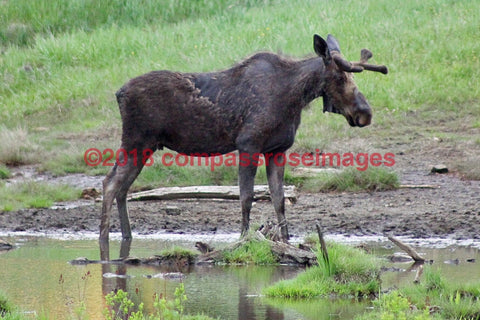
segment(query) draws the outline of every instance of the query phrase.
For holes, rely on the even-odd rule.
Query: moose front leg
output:
[[[257,166],[248,162],[248,165],[239,165],[239,181],[240,197],[242,212],[242,219],[241,238],[247,235],[249,228],[250,213],[254,196],[254,180],[257,170]]]
[[[266,169],[269,188],[272,200],[277,217],[278,221],[281,231],[281,237],[284,242],[288,242],[289,236],[287,222],[285,216],[285,208],[284,189],[283,185],[284,181],[284,171],[285,157],[284,153],[276,153],[273,158],[269,155],[265,155],[265,159],[269,159],[266,162]]]

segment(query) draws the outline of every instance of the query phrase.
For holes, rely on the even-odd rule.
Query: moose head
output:
[[[364,48],[361,52],[361,59],[357,62],[349,62],[341,54],[339,43],[332,35],[328,35],[327,41],[317,35],[314,35],[314,47],[315,51],[323,60],[326,68],[325,73],[326,86],[323,93],[324,112],[329,112],[341,114],[346,118],[350,126],[355,126],[362,127],[371,124],[372,112],[370,105],[360,91],[354,81],[353,73],[358,73],[367,70],[388,74],[387,66],[367,64],[368,60],[374,55],[368,50]]]

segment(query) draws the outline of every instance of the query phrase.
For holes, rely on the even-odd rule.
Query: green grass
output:
[[[198,254],[194,252],[191,250],[183,248],[178,246],[174,246],[173,248],[163,250],[160,254],[160,256],[164,259],[165,259],[174,263],[177,262],[185,263],[187,265],[194,264],[196,258]]]
[[[267,265],[274,265],[278,263],[277,259],[272,252],[269,244],[265,241],[250,240],[240,246],[232,251],[228,250],[224,252],[223,259],[222,263],[233,264],[244,264]]]
[[[374,54],[373,62],[386,64],[391,72],[387,76],[367,72],[356,75],[356,82],[374,109],[374,124],[365,128],[350,128],[343,117],[333,114],[323,114],[320,100],[303,112],[302,123],[292,150],[312,153],[316,148],[330,152],[366,152],[383,150],[385,141],[390,146],[403,139],[409,142],[412,131],[421,137],[442,136],[449,148],[478,151],[480,146],[478,142],[480,87],[476,84],[480,74],[478,31],[480,3],[463,0],[453,2],[448,0],[407,1],[370,0],[359,2],[346,2],[303,0],[225,0],[203,1],[146,0],[139,3],[127,0],[107,1],[80,0],[38,1],[19,0],[0,2],[0,113],[0,164],[39,164],[41,169],[60,174],[83,172],[90,174],[105,174],[109,168],[88,166],[82,161],[85,150],[92,147],[113,149],[119,146],[121,130],[120,118],[114,95],[115,91],[130,78],[155,69],[166,69],[182,71],[208,71],[226,68],[256,51],[265,50],[301,57],[313,54],[312,37],[314,33],[336,35],[347,59],[358,60],[360,49],[367,46]],[[136,183],[136,189],[151,186],[201,184],[234,184],[236,171],[231,168],[218,168],[213,175],[206,168],[164,168],[156,167],[144,170]],[[466,169],[465,178],[476,177],[477,165]],[[456,152],[455,156],[462,157],[462,152]]]
[[[329,263],[325,262],[319,249],[317,251],[317,258],[320,265],[311,267],[293,279],[280,281],[272,286],[265,289],[263,293],[269,297],[295,299],[308,299],[324,297],[329,297],[333,295],[341,297],[365,297],[375,295],[379,292],[380,286],[380,272],[377,259],[361,250],[345,245],[334,243],[328,243]]]
[[[460,284],[447,282],[440,273],[429,266],[425,266],[424,277],[420,284],[408,286],[398,290],[385,294],[380,295],[379,299],[375,303],[376,307],[373,312],[368,312],[355,318],[356,320],[369,319],[445,319],[480,319],[480,294],[479,283]]]
[[[80,195],[80,190],[64,185],[51,185],[46,183],[34,182],[28,182],[6,185],[0,182],[0,211],[13,211],[22,208],[43,208],[52,206],[56,202],[72,200],[78,199]]]
[[[0,180],[3,179],[8,179],[11,175],[10,170],[5,165],[1,165],[0,163]]]
[[[369,168],[364,171],[360,171],[355,168],[347,168],[339,172],[332,172],[325,173],[313,178],[308,178],[303,184],[304,189],[315,192],[324,191],[336,191],[340,192],[347,191],[355,192],[362,191],[379,191],[392,190],[399,187],[399,177],[394,171],[379,167],[375,168]]]

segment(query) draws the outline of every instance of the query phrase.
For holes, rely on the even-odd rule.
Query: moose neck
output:
[[[293,89],[292,96],[301,97],[301,101],[300,102],[303,108],[315,99],[323,95],[325,84],[325,66],[323,60],[318,57],[307,59],[298,62],[298,66],[296,69],[295,82],[294,80],[295,85]]]

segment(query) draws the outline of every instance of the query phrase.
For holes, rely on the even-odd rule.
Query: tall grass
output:
[[[336,35],[347,59],[358,60],[360,48],[367,47],[374,53],[373,62],[387,64],[391,73],[387,76],[366,72],[356,76],[356,83],[374,108],[374,123],[365,129],[350,128],[342,116],[321,113],[321,102],[315,102],[304,114],[293,150],[309,152],[317,148],[335,152],[344,147],[338,141],[352,140],[357,148],[374,149],[379,146],[375,141],[413,131],[433,135],[441,130],[451,134],[451,128],[462,122],[462,129],[478,129],[480,87],[476,84],[480,74],[480,44],[477,40],[480,2],[437,0],[396,2],[387,0],[355,2],[300,0],[225,0],[203,1],[145,0],[140,2],[127,0],[105,1],[82,0],[38,1],[19,0],[0,2],[0,113],[0,127],[12,132],[21,127],[28,139],[17,139],[15,146],[18,150],[36,150],[42,152],[41,156],[32,157],[24,152],[19,162],[13,147],[1,153],[0,163],[38,162],[46,169],[66,172],[77,171],[103,174],[106,170],[93,171],[80,163],[87,147],[114,148],[119,145],[121,126],[114,92],[130,78],[154,69],[168,69],[182,71],[206,71],[223,69],[256,51],[269,50],[299,57],[313,54],[312,37],[314,33]],[[232,175],[226,169],[216,181],[232,181]],[[140,179],[150,185],[152,170],[145,170]],[[83,146],[70,149],[70,144]],[[186,177],[190,175],[172,172]]]
[[[265,0],[243,0],[239,1],[225,0],[204,0],[194,1],[182,0],[178,1],[172,0],[144,0],[140,2],[129,0],[120,0],[100,1],[88,0],[84,1],[78,0],[71,1],[65,0],[54,1],[42,0],[30,1],[24,0],[6,1],[1,3],[0,18],[3,22],[0,28],[0,45],[28,45],[33,43],[36,36],[46,36],[74,32],[78,30],[91,31],[101,27],[116,25],[142,27],[149,24],[156,23],[169,24],[200,17],[205,18],[230,10],[234,7],[249,7],[270,2]]]
[[[369,168],[363,171],[358,170],[355,168],[348,168],[344,169],[340,172],[329,172],[321,174],[317,177],[307,179],[303,184],[304,189],[314,192],[325,191],[336,191],[340,192],[347,191],[353,192],[362,191],[383,191],[395,189],[399,187],[399,177],[394,171],[379,167],[375,168]]]

